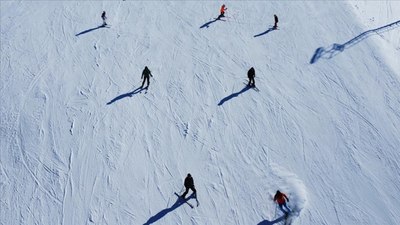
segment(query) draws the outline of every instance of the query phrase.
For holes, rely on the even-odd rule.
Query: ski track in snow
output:
[[[388,1],[384,4],[364,1],[356,2],[229,2],[226,21],[214,21],[221,3],[207,2],[120,2],[61,2],[49,4],[38,2],[2,2],[1,7],[1,102],[0,224],[141,224],[154,220],[154,224],[271,224],[282,216],[272,199],[277,188],[289,195],[289,206],[299,214],[292,224],[398,224],[400,199],[396,195],[399,191],[400,103],[399,58],[399,28],[394,28],[359,40],[339,54],[309,64],[310,56],[318,47],[350,40],[363,32],[397,21],[396,14],[400,4]],[[183,179],[189,171],[193,175],[201,206],[192,209],[185,203],[169,212],[176,199],[174,192],[183,193]],[[146,64],[154,74],[148,90],[131,93],[141,85],[140,75]],[[258,92],[245,87],[247,69],[255,66]],[[280,17],[279,29],[256,37],[271,26],[274,12]],[[99,28],[101,10],[107,10],[109,28]]]

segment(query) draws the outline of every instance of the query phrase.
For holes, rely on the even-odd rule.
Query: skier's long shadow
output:
[[[310,61],[310,65],[315,63],[321,58],[331,59],[332,58],[346,49],[351,47],[355,45],[372,35],[381,33],[386,32],[400,26],[400,20],[390,24],[374,29],[369,30],[362,33],[350,40],[342,44],[333,43],[329,48],[320,47],[316,49]]]
[[[205,28],[209,28],[210,24],[211,24],[219,20],[220,19],[215,19],[213,20],[208,22],[204,24],[200,27],[200,29]]]
[[[170,207],[162,210],[155,215],[149,218],[147,222],[142,225],[149,225],[159,220],[165,216],[165,215],[179,207],[184,204],[185,204],[185,201],[182,201],[179,197],[176,202]],[[193,198],[193,195],[192,195],[187,199]]]
[[[230,95],[222,99],[218,104],[220,106],[226,102],[227,101],[231,100],[233,98],[238,96],[243,93],[247,91],[251,88],[250,86],[246,85],[243,89],[238,92],[234,93],[233,93]]]
[[[262,221],[256,225],[272,225],[280,222],[285,220],[285,216],[284,215],[272,221],[266,220]]]
[[[274,27],[270,28],[264,32],[261,33],[253,36],[254,37],[258,37],[266,34],[276,29],[272,28]]]
[[[134,91],[123,94],[116,97],[106,104],[109,105],[115,102],[116,101],[120,100],[126,97],[131,97],[136,94],[140,93],[142,91],[146,89],[140,87],[134,90]]]
[[[75,36],[79,36],[86,33],[96,30],[100,28],[104,28],[107,26],[100,25],[100,26],[89,29],[81,32],[75,35]]]

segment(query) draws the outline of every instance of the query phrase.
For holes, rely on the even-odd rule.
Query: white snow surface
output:
[[[67,225],[90,224],[129,224],[258,225],[283,224],[282,214],[272,199],[277,189],[287,194],[290,200],[289,205],[298,215],[292,224],[400,225],[400,33],[400,1],[228,1],[1,1],[0,152],[0,225],[25,224]],[[183,180],[188,172],[193,175],[200,206],[192,209],[186,204],[174,205],[177,199],[173,192],[182,192]],[[146,65],[153,73],[149,90],[138,92],[141,73]],[[245,88],[247,70],[253,66],[256,71],[256,84],[260,91]],[[223,2],[228,9],[224,21],[214,21]],[[103,9],[107,12],[109,28],[99,28]],[[265,33],[273,24],[273,13],[279,16],[279,29]]]

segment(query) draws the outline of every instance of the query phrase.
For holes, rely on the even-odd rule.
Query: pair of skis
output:
[[[183,199],[179,194],[175,192],[174,194],[182,201],[187,204],[193,209],[194,207],[194,205],[187,201],[191,198],[189,197],[190,198],[185,198]],[[197,203],[197,207],[199,206],[199,202],[197,198],[197,195],[195,198]]]
[[[250,84],[250,86],[247,84],[249,83],[242,82],[247,86],[249,86],[249,87],[258,92],[260,91],[255,85],[251,86]]]
[[[145,91],[144,94],[147,94],[149,86],[148,84],[146,87],[141,87],[141,88],[140,92],[144,90]]]

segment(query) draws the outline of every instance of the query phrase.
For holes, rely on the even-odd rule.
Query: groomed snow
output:
[[[282,214],[273,201],[273,196],[278,189],[290,196],[289,206],[299,214],[292,224],[400,225],[400,152],[400,22],[399,1],[243,1],[1,1],[0,152],[0,224],[46,224],[50,225],[105,224],[260,225],[283,224]],[[186,204],[175,204],[177,198],[173,192],[183,192],[183,180],[188,172],[192,174],[198,193],[199,206],[192,209]],[[154,75],[148,90],[139,90],[141,72],[147,65]],[[253,66],[256,71],[256,84],[260,91],[245,88],[247,70]],[[222,3],[228,8],[224,21],[215,21]],[[102,10],[107,12],[109,28],[100,27]],[[274,13],[279,17],[279,30],[267,31],[273,24]]]

